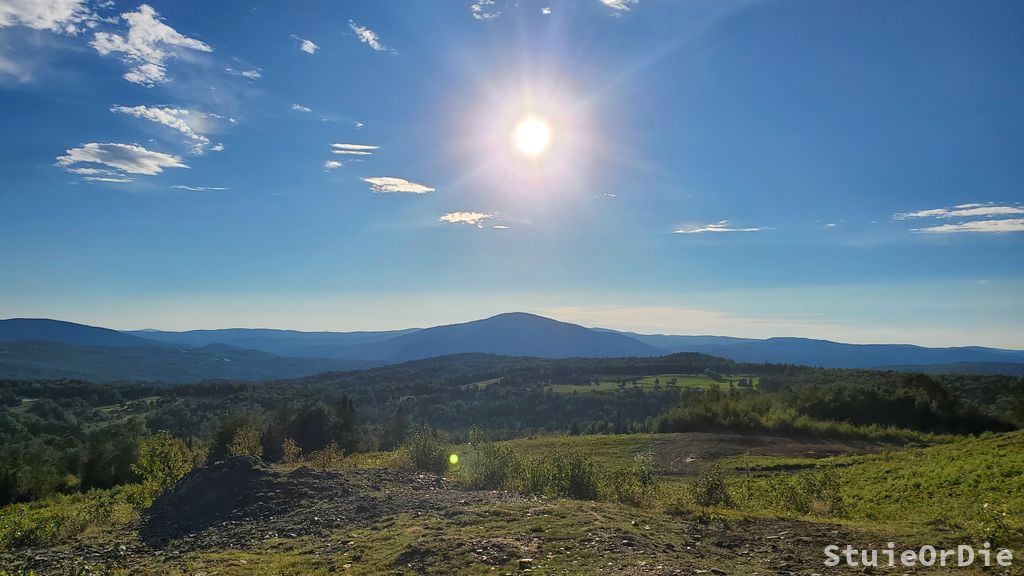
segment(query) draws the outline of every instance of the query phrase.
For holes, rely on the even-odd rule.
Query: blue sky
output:
[[[255,326],[318,330],[384,329],[464,321],[517,309],[575,322],[645,332],[747,336],[803,336],[851,341],[1024,347],[1024,4],[1019,2],[574,0],[271,2],[115,2],[0,0],[0,270],[0,316],[52,317],[119,328],[175,329]],[[525,118],[539,118],[551,132],[547,147],[534,157],[517,148],[513,133]]]

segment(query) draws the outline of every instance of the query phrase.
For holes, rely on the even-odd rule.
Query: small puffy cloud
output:
[[[295,103],[297,104],[292,104],[291,109],[291,110],[296,111],[303,112],[307,112],[307,113],[312,111],[311,108]]]
[[[401,178],[391,177],[374,177],[361,179],[369,184],[372,191],[376,193],[400,193],[423,194],[435,191],[437,189],[425,185],[412,182]]]
[[[457,224],[467,224],[476,226],[482,228],[483,221],[493,218],[494,214],[475,212],[470,212],[461,211],[443,214],[438,220],[442,222]]]
[[[160,106],[151,107],[143,105],[131,107],[117,105],[111,108],[112,112],[123,114],[151,121],[168,127],[180,132],[190,140],[195,154],[202,154],[211,141],[205,136],[195,131],[186,120],[189,115],[189,110]]]
[[[544,15],[550,15],[551,13],[551,8],[549,7],[544,7],[541,9],[541,13]]]
[[[323,167],[326,170],[331,170],[339,168],[343,166],[342,162],[334,160],[329,160],[324,162]]]
[[[171,188],[192,191],[218,191],[229,190],[225,187],[210,187],[200,186],[178,185],[172,185]]]
[[[599,0],[603,5],[614,10],[618,13],[629,11],[631,5],[637,4],[640,0]]]
[[[370,155],[379,148],[378,146],[357,144],[335,143],[331,145],[332,149],[332,153],[342,155]]]
[[[292,36],[295,40],[299,41],[299,49],[304,52],[310,54],[315,54],[319,47],[318,45],[311,40],[303,38],[293,34]]]
[[[1018,215],[1024,214],[1024,207],[1005,204],[985,203],[968,203],[946,208],[940,208],[916,211],[916,212],[897,213],[892,216],[893,220],[905,220],[927,218],[953,218],[988,217]]]
[[[24,26],[37,30],[47,30],[60,33],[77,34],[83,24],[89,25],[95,22],[95,16],[89,9],[85,0],[0,0],[0,28],[16,26]]]
[[[730,227],[727,220],[723,220],[713,224],[680,227],[673,232],[677,234],[720,233],[733,232],[757,232],[771,229],[766,227],[758,227],[738,228]]]
[[[212,52],[213,48],[198,40],[184,36],[163,22],[156,11],[147,4],[142,4],[136,11],[123,13],[120,17],[129,24],[127,32],[124,36],[110,32],[97,32],[90,45],[102,55],[117,54],[129,68],[123,77],[130,82],[148,86],[167,81],[165,61],[175,55],[173,49],[182,48],[203,52]]]
[[[232,75],[244,77],[251,80],[256,80],[262,77],[261,71],[257,69],[237,70],[229,67],[225,68],[225,72]]]
[[[929,234],[972,233],[1001,233],[1024,232],[1024,218],[1012,218],[1010,219],[994,219],[973,221],[951,224],[945,224],[920,228],[911,229],[911,232]]]
[[[496,0],[477,0],[470,8],[473,18],[479,20],[488,20],[496,18],[500,16],[500,12],[495,9]]]
[[[148,150],[144,147],[132,144],[108,143],[88,143],[76,148],[68,149],[64,155],[57,157],[56,162],[58,166],[74,173],[88,167],[77,166],[81,164],[100,164],[113,170],[114,177],[122,177],[124,173],[142,175],[155,175],[163,172],[165,168],[189,168],[178,156]]]
[[[350,19],[349,24],[350,29],[356,34],[360,41],[368,45],[373,49],[377,51],[383,51],[388,49],[382,44],[378,35],[372,30],[364,26],[359,25]]]
[[[225,148],[224,144],[220,143],[218,143],[210,148],[212,151],[217,152],[223,151]]]

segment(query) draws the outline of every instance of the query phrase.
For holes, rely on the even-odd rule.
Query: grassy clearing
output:
[[[755,375],[724,375],[720,381],[704,375],[696,374],[659,374],[641,377],[631,376],[605,376],[598,379],[597,383],[581,384],[552,384],[545,387],[548,391],[565,394],[578,393],[609,393],[639,389],[649,391],[658,388],[679,388],[729,390],[734,384],[738,385],[741,380],[747,380],[757,390],[760,386],[760,378]]]
[[[137,485],[128,485],[108,490],[92,490],[83,494],[56,495],[34,502],[10,505],[0,508],[0,550],[12,549],[21,546],[58,544],[86,534],[119,529],[134,521],[138,516],[138,509],[142,500],[141,487]]]
[[[468,384],[462,386],[463,389],[475,389],[482,390],[493,384],[500,382],[501,378],[491,378],[493,379],[484,380],[475,382]]]
[[[717,461],[728,498],[719,498],[719,480],[707,477],[659,477],[649,497],[627,505],[608,479],[636,464],[637,457],[653,452],[669,435],[559,436],[520,439],[492,444],[541,462],[555,454],[585,453],[598,473],[598,502],[558,498],[468,507],[455,516],[407,515],[385,520],[371,529],[342,530],[318,539],[268,540],[257,549],[216,551],[185,556],[172,566],[165,563],[131,572],[135,574],[188,574],[215,569],[221,574],[327,574],[336,571],[357,574],[393,573],[397,568],[436,574],[436,567],[459,565],[463,574],[515,572],[516,557],[542,558],[546,569],[595,574],[615,552],[597,555],[590,543],[602,529],[614,530],[616,542],[633,533],[652,541],[678,542],[679,521],[738,523],[747,519],[817,521],[851,527],[907,543],[946,544],[989,540],[1001,546],[1021,547],[1024,538],[1024,430],[923,448],[911,448],[857,456],[839,456],[813,459],[790,455],[733,455]],[[113,489],[0,509],[0,549],[28,542],[46,543],[104,537],[129,524],[137,514],[126,496]],[[338,467],[408,467],[408,459],[398,452],[347,456]],[[452,448],[461,458],[447,473],[458,484],[463,483],[477,456],[475,449],[463,444]]]
[[[776,517],[798,517],[859,524],[896,533],[953,539],[992,540],[1024,545],[1024,430],[1011,433],[974,438],[922,448],[911,448],[867,455],[812,458],[793,456],[754,455],[730,456],[718,462],[725,473],[727,487],[735,500],[735,507],[719,513]],[[545,437],[504,442],[522,452],[539,455],[567,449],[577,450],[592,456],[597,466],[605,470],[626,469],[642,454],[651,452],[666,435],[646,434],[618,436]],[[691,485],[700,479],[661,478],[657,492],[655,506],[682,507],[698,513],[702,508],[691,496]]]
[[[882,527],[897,533],[926,535],[952,541],[967,539],[976,542],[989,541],[1018,546],[1024,544],[1024,431],[969,439],[947,444],[855,456],[840,456],[818,459],[768,456],[743,456],[724,459],[720,465],[731,474],[727,483],[737,502],[737,510],[759,514],[815,515],[787,505],[780,494],[800,492],[799,483],[824,470],[829,470],[835,482],[834,491],[841,497],[843,510],[816,515]]]

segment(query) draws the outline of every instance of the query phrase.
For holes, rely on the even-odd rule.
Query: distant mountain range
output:
[[[49,319],[17,319],[0,320],[0,342],[38,341],[53,342],[84,346],[142,346],[153,345],[152,341],[114,330]]]
[[[98,381],[145,381],[175,383],[188,383],[209,380],[234,380],[257,381],[300,377],[318,373],[372,368],[381,364],[366,361],[284,357],[253,350],[246,350],[218,344],[201,347],[175,347],[158,344],[145,346],[79,346],[57,342],[28,341],[0,343],[0,378],[15,379],[44,379],[65,378]]]
[[[187,382],[209,379],[259,380],[303,376],[326,371],[351,370],[446,355],[472,352],[547,358],[591,357],[596,358],[660,356],[678,352],[696,352],[749,363],[781,363],[828,367],[857,368],[891,367],[895,369],[920,371],[1024,374],[1024,351],[974,347],[938,348],[889,344],[861,345],[800,338],[753,339],[710,336],[644,335],[576,325],[525,313],[508,313],[477,321],[429,328],[373,332],[304,332],[268,329],[235,329],[170,332],[151,330],[125,332],[47,319],[22,319],[0,320],[0,378],[36,378],[69,377],[99,380],[143,380]]]
[[[348,347],[379,342],[415,332],[420,329],[413,329],[371,332],[304,332],[289,330],[261,329],[240,329],[196,330],[180,332],[169,332],[154,330],[143,330],[126,332],[138,338],[170,344],[189,346],[207,346],[213,344],[221,344],[246,349],[257,350],[278,355],[311,358],[332,358],[341,356],[340,351]]]

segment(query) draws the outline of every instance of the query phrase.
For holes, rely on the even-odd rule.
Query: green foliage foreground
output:
[[[657,482],[652,459],[648,454],[637,455],[629,467],[612,467],[579,450],[559,450],[535,454],[522,453],[505,443],[492,443],[478,438],[469,448],[464,465],[453,472],[461,486],[470,489],[505,490],[529,494],[585,500],[611,500],[639,506],[651,501],[657,489]]]

